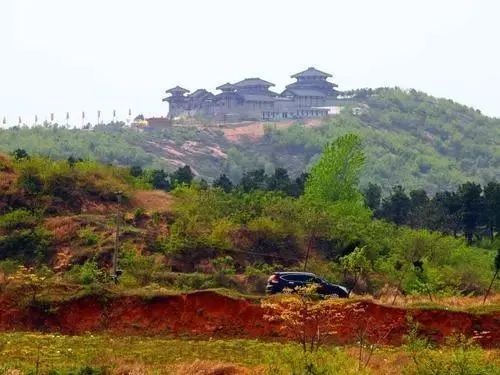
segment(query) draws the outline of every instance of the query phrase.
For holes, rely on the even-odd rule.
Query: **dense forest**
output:
[[[385,195],[389,194],[393,186],[401,185],[408,189],[425,189],[429,194],[442,190],[456,190],[459,185],[469,181],[483,184],[500,179],[500,120],[486,117],[478,111],[445,99],[438,99],[417,91],[384,88],[373,90],[359,90],[347,93],[350,97],[341,113],[312,128],[299,123],[284,128],[271,123],[265,125],[264,136],[259,139],[243,139],[237,142],[229,140],[218,127],[175,126],[159,129],[138,130],[126,127],[120,123],[101,125],[86,129],[69,129],[55,125],[38,126],[33,128],[21,127],[0,130],[0,151],[9,152],[19,148],[34,154],[44,155],[53,158],[66,159],[71,156],[119,165],[175,170],[179,164],[188,164],[200,177],[210,181],[218,177],[222,170],[233,182],[239,182],[245,172],[263,168],[267,174],[272,174],[276,168],[285,168],[294,178],[307,171],[319,156],[325,144],[343,134],[354,133],[361,137],[370,168],[362,170],[361,185],[367,187],[369,182],[380,185]],[[175,157],[166,152],[173,149]],[[219,154],[212,153],[214,149],[220,150]]]

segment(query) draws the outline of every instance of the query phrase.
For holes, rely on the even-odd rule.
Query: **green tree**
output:
[[[291,186],[291,182],[287,170],[283,168],[276,168],[274,174],[268,178],[267,185],[267,189],[273,191],[281,191],[287,193],[289,193]]]
[[[185,184],[186,185],[190,185],[194,177],[194,175],[190,167],[191,166],[186,165],[182,167],[179,167],[171,176],[171,180],[175,187],[176,186]]]
[[[353,279],[353,283],[352,287],[348,290],[348,297],[352,290],[356,288],[357,284],[362,276],[370,269],[370,263],[367,257],[365,246],[360,248],[356,247],[351,253],[345,256],[340,259],[343,270],[351,275]]]
[[[305,187],[305,195],[314,201],[329,204],[338,201],[353,201],[362,202],[362,197],[358,190],[359,176],[360,172],[365,160],[360,138],[353,134],[348,134],[338,138],[333,142],[326,146],[320,159],[312,168]]]
[[[461,215],[461,200],[457,193],[453,192],[445,191],[443,192],[437,192],[432,201],[432,206],[437,208],[436,218],[436,222],[439,223],[437,228],[443,232],[453,234],[455,238],[462,226]]]
[[[500,183],[494,182],[490,182],[484,187],[485,211],[486,221],[489,233],[491,240],[493,240],[495,229],[498,233],[500,226]]]
[[[458,190],[458,194],[461,200],[462,205],[461,210],[462,219],[465,237],[468,243],[472,245],[473,236],[479,223],[482,214],[483,204],[482,195],[481,197],[482,190],[480,185],[472,182],[467,182],[467,183],[460,185]]]
[[[304,194],[305,184],[309,174],[304,172],[297,177],[291,185],[288,194],[294,197],[298,197]]]
[[[15,149],[12,154],[16,160],[20,160],[29,158],[29,156],[25,149]]]
[[[156,189],[160,189],[168,191],[171,189],[171,185],[169,180],[168,178],[168,174],[163,170],[158,170],[156,169],[151,171],[151,182],[152,186]]]
[[[365,201],[366,206],[372,210],[372,211],[376,211],[379,209],[381,201],[382,191],[381,187],[377,184],[369,183],[367,187],[364,189],[363,193]]]
[[[217,179],[213,182],[213,186],[216,187],[221,188],[224,192],[229,193],[233,188],[233,184],[231,180],[225,175],[227,174],[221,174],[218,179]]]
[[[410,199],[410,209],[408,217],[408,224],[413,228],[423,228],[429,226],[429,213],[430,209],[429,204],[430,201],[426,191],[422,189],[415,190],[411,190],[409,195]]]
[[[402,225],[407,223],[408,215],[410,211],[411,207],[411,201],[405,192],[403,187],[400,185],[398,185],[393,187],[391,195],[383,200],[381,211],[381,217],[391,221],[398,225]]]
[[[241,186],[244,192],[249,192],[255,190],[266,190],[267,186],[268,177],[265,173],[265,169],[259,169],[247,172],[243,176],[240,182],[240,186]]]
[[[130,167],[130,175],[134,177],[139,177],[143,175],[143,168],[142,170],[141,166],[135,165]]]

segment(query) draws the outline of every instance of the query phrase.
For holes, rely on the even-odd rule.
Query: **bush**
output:
[[[120,266],[124,269],[125,272],[123,276],[127,276],[130,283],[134,280],[141,285],[146,285],[152,282],[156,272],[160,271],[161,265],[157,263],[155,257],[151,256],[138,255],[135,249],[131,248],[130,249],[122,251],[119,261]]]
[[[99,241],[99,237],[98,234],[94,233],[92,229],[88,227],[78,231],[78,236],[82,242],[83,247],[84,246],[92,246],[96,245]]]
[[[10,258],[25,262],[40,262],[46,260],[49,255],[49,247],[52,239],[50,233],[40,228],[36,228],[34,229],[26,229],[13,231],[4,236],[0,236],[0,259]]]
[[[129,172],[131,176],[135,177],[139,177],[143,175],[143,170],[141,166],[133,165],[135,166],[131,166]]]
[[[10,281],[9,277],[16,273],[16,271],[18,271],[20,264],[17,262],[13,260],[9,259],[1,261],[0,262],[0,292],[7,286]],[[0,352],[1,350],[1,344],[0,346]]]
[[[28,169],[23,170],[21,174],[18,179],[18,185],[29,193],[32,194],[37,194],[43,191],[43,182],[41,178],[35,169],[31,168],[26,168]]]
[[[174,286],[180,289],[187,290],[209,289],[217,286],[213,278],[213,276],[200,273],[191,273],[189,274],[180,274],[176,277],[174,282]]]
[[[57,197],[64,200],[69,205],[75,205],[79,204],[82,198],[89,195],[95,196],[105,201],[111,201],[116,200],[116,191],[122,191],[127,192],[128,188],[127,180],[130,176],[127,169],[101,165],[97,163],[89,161],[78,162],[72,166],[65,161],[54,161],[47,158],[39,157],[19,160],[16,164],[16,168],[19,172],[18,185],[30,194],[42,194]]]
[[[20,160],[29,158],[29,156],[27,152],[23,149],[16,149],[16,150],[12,152],[12,154],[15,160]]]
[[[134,212],[134,222],[138,222],[141,218],[142,219],[146,212],[144,208],[138,207],[140,208],[136,208]]]
[[[296,375],[317,375],[321,374],[330,375],[349,375],[366,374],[369,372],[363,369],[359,370],[355,359],[338,349],[329,349],[321,348],[314,352],[301,352],[299,347],[287,344],[283,346],[281,350],[270,351],[265,361],[267,365],[268,374],[287,375],[291,374]]]
[[[234,275],[235,273],[234,262],[232,257],[230,256],[225,256],[223,257],[219,257],[213,260],[212,264],[217,274],[224,275]]]
[[[10,230],[17,229],[27,228],[31,228],[35,226],[37,222],[37,218],[29,211],[24,209],[18,209],[0,216],[0,229]]]
[[[248,278],[249,292],[259,293],[261,294],[265,293],[266,289],[267,281],[270,275],[277,269],[283,268],[277,265],[275,266],[264,263],[256,263],[258,264],[248,265],[245,269],[245,274]]]
[[[99,268],[96,262],[92,260],[87,260],[83,265],[79,266],[79,281],[81,284],[88,285],[95,283],[101,280],[103,273]]]
[[[470,339],[460,336],[453,336],[448,339],[445,347],[440,350],[432,350],[427,340],[417,338],[414,330],[408,338],[407,349],[412,357],[413,365],[406,368],[404,373],[408,375],[427,375],[438,374],[461,375],[466,374],[483,375],[496,374],[500,373],[500,367],[498,363],[493,362],[486,357],[485,352]]]

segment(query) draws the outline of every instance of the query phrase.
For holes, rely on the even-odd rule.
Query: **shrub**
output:
[[[78,236],[82,242],[83,246],[92,246],[96,245],[99,241],[99,237],[98,234],[94,233],[92,229],[88,227],[82,229],[78,231]]]
[[[65,200],[67,204],[78,204],[82,196],[89,195],[97,196],[103,200],[110,201],[116,200],[116,191],[122,191],[127,192],[128,188],[127,179],[130,175],[126,169],[101,165],[97,163],[89,161],[78,162],[72,166],[65,161],[54,161],[47,158],[37,157],[19,160],[16,164],[16,168],[19,172],[18,185],[31,194],[43,194],[55,196]]]
[[[5,275],[9,275],[14,273],[18,270],[19,266],[19,263],[14,260],[10,259],[0,261],[0,273],[2,273]]]
[[[248,277],[249,291],[263,294],[266,290],[267,281],[269,277],[275,269],[279,269],[282,268],[278,266],[274,266],[264,263],[259,263],[252,265],[248,265],[245,269],[245,273]]]
[[[13,260],[9,259],[1,261],[0,262],[0,292],[3,291],[10,281],[10,276],[11,276],[16,273],[16,272],[19,268],[19,263]],[[0,348],[1,350],[1,346],[0,344]]]
[[[212,288],[216,286],[213,276],[200,273],[192,273],[188,274],[178,274],[174,281],[174,286],[180,289],[186,290],[190,290],[205,289]]]
[[[30,228],[35,226],[37,222],[37,218],[29,211],[24,209],[18,209],[0,216],[0,229],[11,230],[15,229]]]
[[[340,313],[335,312],[334,308],[338,302],[332,299],[320,300],[317,291],[317,284],[305,287],[298,287],[288,293],[280,295],[271,296],[261,301],[261,305],[267,312],[264,318],[270,321],[281,321],[284,329],[291,337],[301,344],[304,353],[317,351],[324,338],[330,336],[337,331],[342,318]],[[352,309],[352,306],[346,306],[345,309]]]
[[[134,212],[134,222],[138,222],[144,215],[146,211],[145,210],[144,208],[138,207],[140,208],[136,208]]]
[[[226,275],[234,275],[235,273],[234,262],[232,257],[230,256],[225,256],[223,257],[219,257],[213,260],[212,264],[217,274]]]
[[[125,288],[135,288],[141,286],[141,283],[131,274],[127,272],[125,272],[120,276],[119,280],[119,284]]]
[[[14,159],[19,160],[25,159],[29,158],[29,156],[27,152],[23,149],[16,149],[16,150],[12,152]]]
[[[139,177],[143,175],[143,170],[141,166],[133,165],[135,166],[131,166],[129,172],[131,176],[135,177]]]
[[[406,368],[403,374],[412,375],[423,375],[442,374],[457,375],[468,374],[483,375],[496,374],[500,372],[500,367],[498,362],[488,360],[484,351],[471,340],[461,336],[453,336],[448,339],[445,347],[440,350],[433,350],[426,339],[417,338],[415,328],[407,339],[407,348],[413,361],[413,365]]]
[[[289,345],[284,345],[280,350],[269,351],[265,360],[267,364],[267,373],[271,374],[286,375],[292,374],[295,375],[317,375],[321,374],[336,375],[349,375],[366,374],[369,372],[363,369],[359,370],[354,359],[344,352],[336,348],[328,350],[323,348],[313,352],[301,352],[296,346]]]
[[[85,285],[89,285],[95,283],[99,281],[103,275],[103,273],[99,268],[96,262],[92,260],[87,260],[84,264],[79,267],[79,282]]]
[[[161,265],[157,263],[155,257],[151,256],[145,256],[137,253],[135,249],[132,248],[122,251],[119,262],[121,267],[125,270],[124,276],[130,276],[129,282],[132,282],[132,278],[141,285],[147,285],[152,281],[156,272],[160,270]]]
[[[250,265],[246,266],[245,270],[245,274],[250,277],[259,276],[269,276],[273,273],[275,269],[280,268],[282,268],[277,265],[274,266],[266,263],[257,263]]]
[[[151,217],[154,225],[158,225],[160,223],[161,219],[161,214],[159,212],[155,211],[154,210]]]
[[[18,185],[29,193],[32,194],[37,194],[43,191],[43,182],[41,178],[35,169],[31,168],[26,168],[28,169],[23,170],[18,179]]]
[[[26,229],[13,231],[4,236],[0,236],[0,259],[12,258],[20,261],[29,262],[37,261],[38,262],[46,260],[48,257],[48,250],[50,249],[51,237],[50,233],[40,228],[33,229]]]

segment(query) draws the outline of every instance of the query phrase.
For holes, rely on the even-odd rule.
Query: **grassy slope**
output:
[[[308,129],[296,126],[283,130],[271,130],[268,137],[270,144],[278,144],[292,148],[294,154],[303,154],[302,163],[307,164],[313,160],[324,143],[340,135],[351,132],[361,135],[364,141],[368,162],[363,177],[363,183],[369,181],[378,183],[387,188],[398,183],[410,188],[424,188],[431,191],[442,189],[452,189],[458,184],[467,180],[474,180],[482,183],[500,178],[500,120],[488,118],[469,108],[444,99],[437,99],[419,92],[407,92],[396,89],[380,89],[374,94],[357,100],[340,115],[334,118],[322,127]],[[355,107],[361,108],[361,112],[351,111]]]
[[[316,159],[325,143],[344,133],[355,132],[363,136],[369,167],[364,171],[363,182],[372,181],[383,185],[386,189],[395,184],[402,184],[409,188],[425,188],[431,191],[454,188],[458,184],[467,180],[474,180],[481,183],[500,178],[500,120],[489,118],[472,109],[444,99],[439,99],[414,91],[408,92],[397,89],[379,89],[371,92],[359,91],[358,96],[342,114],[333,118],[321,127],[308,128],[298,125],[285,130],[276,130],[270,125],[263,139],[232,143],[219,130],[188,127],[178,127],[146,132],[140,132],[115,125],[100,126],[93,130],[57,129],[48,128],[0,130],[0,151],[10,151],[21,147],[32,153],[39,153],[58,158],[66,158],[72,155],[122,165],[138,165],[174,169],[179,163],[187,163],[204,177],[213,178],[224,172],[236,180],[241,176],[242,170],[261,168],[271,171],[277,166],[286,167],[293,174],[299,174]],[[211,147],[221,148],[228,158],[213,153]],[[353,107],[361,108],[361,112],[351,112]],[[174,149],[174,154],[169,154],[166,148]]]

